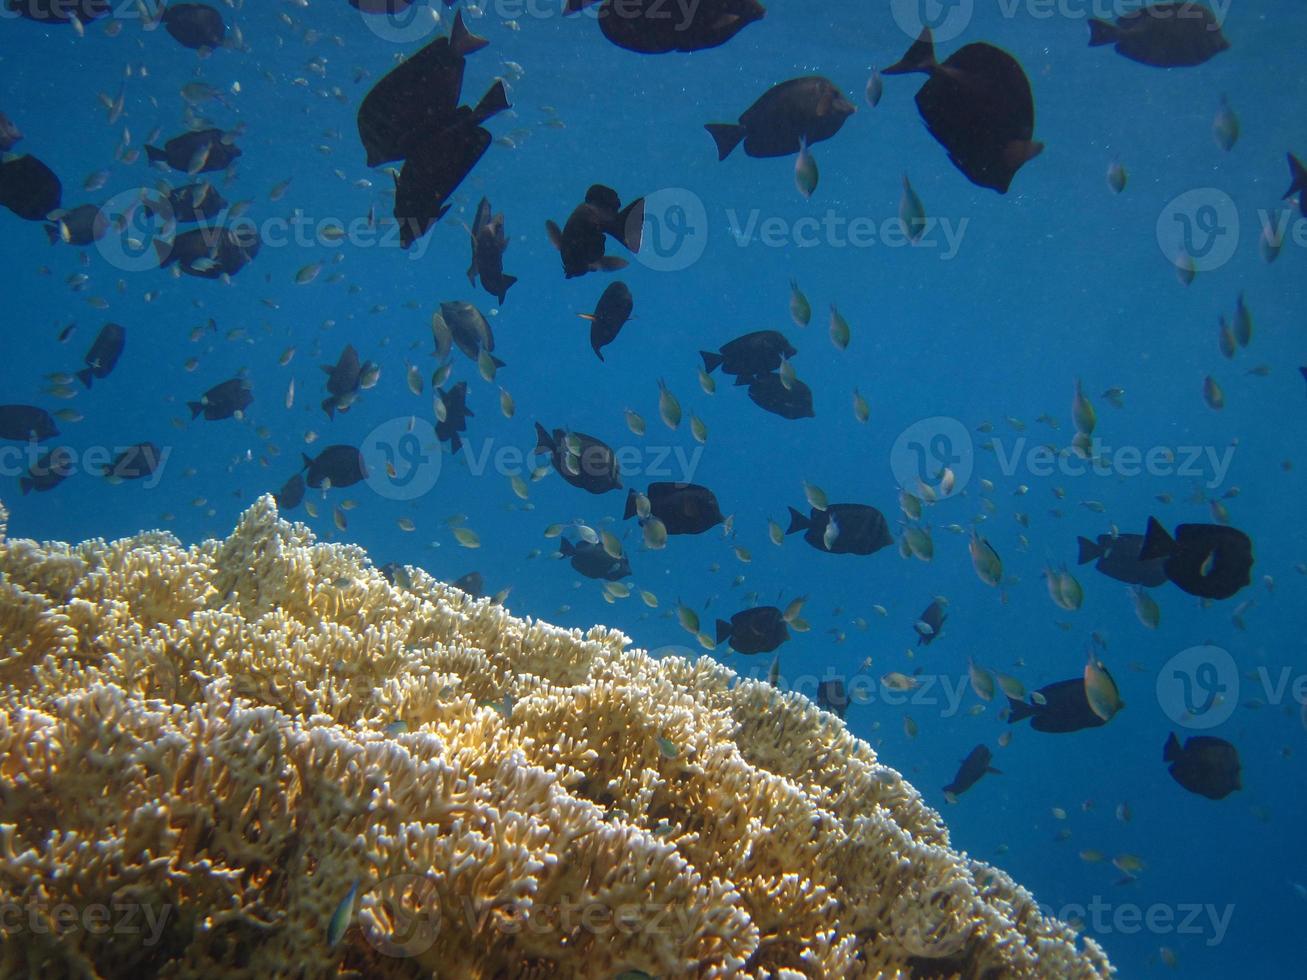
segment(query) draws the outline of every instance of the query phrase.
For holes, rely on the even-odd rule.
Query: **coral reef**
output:
[[[317,544],[306,527],[281,521],[270,496],[248,509],[230,538],[187,547],[159,531],[112,543],[42,544],[0,535],[0,901],[0,976],[222,978],[614,978],[629,970],[660,978],[1105,977],[1113,972],[1099,946],[1039,912],[1032,897],[1002,872],[951,850],[941,818],[839,720],[799,696],[739,677],[711,660],[653,659],[614,630],[571,631],[519,618],[412,569],[392,586],[355,546]]]

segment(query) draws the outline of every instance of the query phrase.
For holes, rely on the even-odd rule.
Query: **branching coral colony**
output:
[[[1003,873],[952,850],[940,817],[840,721],[799,696],[739,677],[711,660],[652,659],[614,630],[570,631],[520,618],[413,570],[392,586],[356,547],[315,543],[307,527],[280,521],[270,496],[246,511],[232,537],[187,548],[163,532],[71,546],[5,538],[0,512],[0,903],[6,910],[0,977],[283,977],[614,978],[628,971],[660,978],[1105,977],[1113,972],[1099,946],[1039,912],[1032,897]]]

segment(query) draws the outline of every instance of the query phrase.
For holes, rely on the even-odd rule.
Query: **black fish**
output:
[[[237,225],[194,228],[178,235],[171,240],[155,239],[154,247],[160,268],[166,268],[175,263],[185,274],[206,279],[217,279],[224,275],[234,276],[259,253],[261,242],[257,228],[249,222]]]
[[[1150,587],[1156,587],[1166,583],[1165,560],[1141,561],[1140,556],[1145,540],[1144,535],[1132,534],[1120,534],[1114,537],[1109,534],[1102,534],[1094,542],[1082,537],[1078,538],[1079,554],[1078,563],[1083,565],[1096,560],[1095,570],[1118,581]]]
[[[371,167],[405,158],[415,143],[427,134],[444,128],[452,122],[459,107],[465,64],[464,56],[487,46],[488,41],[467,31],[460,10],[456,15],[450,36],[436,39],[383,76],[362,100],[357,116],[359,135],[367,154],[367,165]]]
[[[26,155],[0,162],[0,204],[25,220],[36,221],[45,220],[50,213],[60,207],[62,195],[62,184],[52,170],[34,156]]]
[[[167,141],[162,149],[146,144],[147,157],[151,163],[167,163],[169,167],[179,171],[199,173],[224,170],[236,159],[242,155],[242,151],[232,142],[230,137],[220,129],[210,128],[185,133]]]
[[[952,782],[942,788],[944,792],[955,797],[959,796],[974,785],[986,774],[1001,774],[1001,771],[991,766],[992,753],[984,744],[976,746],[962,762]]]
[[[958,50],[941,64],[936,60],[931,32],[926,28],[901,61],[882,72],[887,75],[921,72],[931,76],[914,97],[920,113],[933,137],[947,150],[951,161],[973,183],[1005,194],[1020,167],[1043,151],[1043,144],[1033,140],[1034,104],[1029,82],[1020,64],[1006,51],[985,43],[972,43]]]
[[[749,385],[748,394],[751,400],[760,407],[772,413],[791,420],[814,417],[814,412],[811,389],[803,382],[796,378],[791,381],[791,388],[786,388],[778,374],[768,374],[753,380]]]
[[[349,0],[351,6],[366,14],[393,14],[402,12],[410,7],[414,0]],[[451,5],[452,0],[446,0],[445,6]]]
[[[495,296],[499,305],[503,304],[509,288],[517,282],[517,278],[503,272],[503,255],[509,244],[505,231],[503,214],[493,214],[489,201],[483,197],[478,207],[471,231],[471,262],[467,274],[470,283],[475,286],[479,276],[482,287],[489,293]]]
[[[325,447],[315,459],[302,454],[303,468],[307,470],[306,481],[308,486],[315,489],[327,486],[338,489],[354,485],[367,477],[366,465],[361,454],[357,448],[347,445],[338,444]]]
[[[475,415],[467,406],[466,402],[468,387],[464,380],[456,384],[447,392],[442,389],[437,389],[438,396],[442,404],[444,417],[437,419],[436,432],[438,439],[449,444],[452,453],[457,453],[462,447],[461,433],[466,431],[466,419]]]
[[[1117,17],[1115,23],[1093,18],[1089,20],[1091,47],[1113,44],[1118,53],[1135,62],[1162,68],[1200,65],[1231,46],[1223,34],[1220,22],[1209,8],[1199,3],[1181,2],[1153,4]]]
[[[162,23],[169,34],[183,46],[193,50],[218,48],[224,43],[227,29],[221,14],[211,6],[199,3],[172,3],[167,6],[161,16]]]
[[[396,181],[394,216],[400,227],[400,246],[407,249],[449,210],[448,199],[484,155],[492,140],[491,134],[480,124],[509,106],[502,81],[496,81],[475,109],[460,107],[447,125],[418,138],[406,151],[408,155]]]
[[[930,645],[940,634],[943,624],[947,618],[946,607],[946,601],[936,597],[921,615],[918,621],[914,626],[915,631],[918,635],[918,645]]]
[[[724,44],[742,29],[765,15],[765,9],[755,0],[703,0],[675,10],[670,0],[568,0],[563,12],[572,13],[602,1],[596,16],[606,38],[619,47],[638,53],[651,54],[705,50]]]
[[[50,212],[49,217],[52,222],[44,227],[51,245],[61,242],[79,247],[88,246],[101,239],[110,227],[110,220],[96,204],[84,204],[68,210]]]
[[[25,495],[31,491],[44,492],[51,490],[58,485],[75,471],[76,463],[72,452],[68,447],[60,446],[44,454],[32,463],[28,470],[28,475],[19,479],[20,491]]]
[[[1221,799],[1242,788],[1241,777],[1241,761],[1236,747],[1225,739],[1209,736],[1196,736],[1187,738],[1182,748],[1175,734],[1171,732],[1164,746],[1163,761],[1170,764],[1169,771],[1177,783],[1190,792],[1215,800]]]
[[[537,444],[535,452],[550,454],[554,469],[570,484],[593,494],[602,494],[621,487],[620,472],[613,450],[602,441],[583,433],[554,428],[552,434],[536,422]]]
[[[573,278],[594,271],[615,271],[627,266],[627,260],[605,254],[605,235],[613,237],[633,253],[638,253],[641,246],[644,215],[644,198],[639,198],[622,209],[619,197],[615,191],[603,185],[595,184],[587,190],[585,201],[574,210],[561,230],[552,220],[545,223],[550,241],[560,253],[566,278]]]
[[[0,439],[20,441],[42,441],[60,435],[53,419],[47,411],[38,407],[18,404],[0,405]]]
[[[1032,718],[1031,729],[1046,733],[1069,733],[1104,725],[1105,720],[1092,710],[1087,697],[1083,676],[1046,685],[1037,692],[1043,700],[1043,704],[1019,700],[1009,697],[1009,724],[1017,723],[1028,717]]]
[[[113,0],[7,0],[6,9],[28,19],[44,23],[69,23],[74,19],[86,23],[108,15],[113,7]]]
[[[170,190],[165,201],[147,200],[143,203],[147,210],[180,223],[193,223],[214,218],[229,204],[211,183],[201,182],[189,184]]]
[[[19,129],[4,113],[0,111],[0,153],[7,153],[24,137]]]
[[[614,341],[627,321],[631,318],[633,307],[633,297],[627,285],[620,281],[615,281],[608,286],[600,297],[593,314],[578,314],[581,318],[590,321],[590,342],[593,350],[599,359],[603,361],[602,347]]]
[[[1291,175],[1291,185],[1282,197],[1287,199],[1297,195],[1300,213],[1307,218],[1307,168],[1298,157],[1290,152],[1287,156]]]
[[[720,366],[725,374],[736,376],[736,385],[746,385],[778,370],[783,359],[787,360],[799,353],[782,333],[771,330],[762,330],[740,336],[722,346],[718,352],[700,351],[706,372],[710,374]]]
[[[77,376],[88,389],[92,386],[92,378],[105,379],[113,370],[123,351],[125,344],[125,329],[120,325],[107,322],[84,357],[85,369],[77,372]]]
[[[724,160],[742,140],[747,156],[759,158],[786,156],[800,151],[803,141],[809,146],[833,137],[855,109],[838,88],[825,77],[813,75],[791,79],[773,86],[741,115],[738,123],[709,123],[704,126],[716,143],[719,160]]]
[[[162,455],[157,446],[150,442],[145,442],[128,447],[118,454],[110,464],[103,469],[102,474],[109,482],[114,483],[143,478],[154,475],[162,461]]]
[[[630,575],[631,571],[628,558],[624,555],[619,558],[614,558],[598,543],[590,543],[582,540],[574,544],[563,538],[560,542],[560,554],[571,559],[571,565],[579,573],[589,578],[610,581],[617,581]]]
[[[833,678],[820,681],[817,690],[816,702],[819,708],[833,712],[842,719],[846,716],[849,699],[843,680],[838,678]]]
[[[192,420],[202,414],[207,421],[223,420],[234,417],[242,419],[244,410],[253,402],[251,386],[248,380],[241,378],[234,378],[217,385],[207,391],[199,401],[191,401],[187,403],[192,413]]]
[[[860,504],[829,504],[824,512],[813,508],[808,518],[793,508],[789,508],[791,521],[786,534],[804,531],[804,539],[817,550],[833,554],[870,555],[894,543],[884,516],[876,507]],[[835,518],[837,533],[828,548],[825,540],[827,529],[831,518]]]
[[[328,374],[327,385],[328,396],[321,404],[329,418],[333,418],[336,411],[345,409],[351,404],[358,391],[362,365],[354,346],[347,343],[335,365],[322,365],[322,370]]]
[[[467,593],[474,598],[480,598],[484,596],[484,580],[481,573],[473,571],[455,580],[451,585]]]
[[[1229,598],[1251,583],[1251,568],[1254,562],[1251,539],[1241,531],[1220,525],[1182,524],[1177,527],[1175,537],[1171,537],[1155,518],[1150,518],[1140,558],[1145,561],[1163,559],[1167,578],[1185,592],[1202,598],[1217,599]]]
[[[714,493],[706,487],[690,483],[656,482],[650,484],[645,495],[649,502],[651,514],[663,523],[669,535],[685,534],[689,535],[700,534],[725,521]],[[629,519],[636,515],[637,492],[633,490],[628,493],[623,519]]]
[[[761,606],[741,611],[732,616],[730,622],[720,619],[716,620],[716,641],[719,645],[729,640],[732,649],[739,654],[755,654],[772,652],[791,637],[781,609],[774,606]]]
[[[279,510],[290,510],[296,508],[303,500],[305,493],[305,483],[302,475],[298,473],[290,478],[274,496],[277,506]]]

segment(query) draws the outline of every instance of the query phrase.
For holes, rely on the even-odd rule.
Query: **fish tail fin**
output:
[[[449,442],[451,453],[451,455],[456,455],[461,449],[463,445],[460,434],[456,432],[451,435]]]
[[[1009,711],[1008,723],[1013,724],[1021,721],[1035,714],[1035,709],[1033,705],[1024,700],[1008,697]]]
[[[1083,537],[1078,537],[1077,539],[1079,550],[1077,562],[1080,566],[1096,560],[1103,555],[1105,549],[1095,542]]]
[[[1090,31],[1089,47],[1102,46],[1115,43],[1119,38],[1119,31],[1116,25],[1108,21],[1091,17],[1088,22]]]
[[[720,619],[716,619],[716,641],[719,646],[730,637],[732,631],[730,622]]]
[[[1164,762],[1172,762],[1180,756],[1182,751],[1180,744],[1174,732],[1170,732],[1164,746],[1163,755]]]
[[[329,418],[334,420],[334,416],[337,405],[335,396],[324,399],[321,405],[322,408]]]
[[[561,249],[562,239],[562,232],[559,226],[553,220],[546,220],[546,229],[549,240],[555,249]]]
[[[802,514],[792,507],[789,508],[790,520],[790,525],[785,534],[792,534],[798,531],[809,529],[812,525],[808,517]]]
[[[556,442],[544,427],[537,421],[535,424],[537,439],[537,444],[535,448],[535,453],[552,453],[556,448]]]
[[[636,514],[637,491],[633,489],[629,490],[624,509],[623,520],[628,520]]]
[[[43,226],[50,245],[55,245],[61,240],[61,236],[58,224],[48,224]]]
[[[20,488],[22,495],[26,496],[34,486],[34,481],[26,477],[22,477],[19,481]]]
[[[1299,158],[1290,152],[1287,156],[1291,177],[1291,185],[1283,196],[1287,198],[1300,193],[1307,193],[1307,168]]]
[[[705,125],[705,129],[714,139],[719,157],[719,161],[725,160],[735,148],[746,136],[746,128],[738,124],[728,123],[710,123]]]
[[[985,770],[986,773],[996,775],[1002,775],[1003,771],[995,767],[991,766],[987,766]]]
[[[190,401],[187,404],[191,412],[193,420],[199,416],[203,411],[204,409],[203,403],[196,401]]]
[[[940,67],[935,55],[932,31],[926,26],[919,37],[909,48],[900,61],[881,71],[881,75],[892,75],[918,72],[930,74]]]
[[[509,275],[504,275],[501,280],[501,288],[497,296],[497,300],[500,305],[504,304],[508,289],[519,281],[516,277]]]
[[[601,346],[598,342],[597,338],[592,337],[591,342],[592,349],[600,361],[604,363],[605,359],[602,353]]]
[[[302,453],[302,462],[301,471],[311,467],[313,463],[313,459]]]
[[[1150,517],[1143,545],[1139,555],[1139,561],[1150,561],[1160,558],[1167,557],[1174,553],[1175,541],[1155,518]]]
[[[458,10],[449,40],[450,50],[459,55],[465,55],[485,48],[489,43],[487,39],[471,33],[463,22],[462,11]]]
[[[631,202],[619,212],[614,229],[610,229],[610,234],[617,238],[631,253],[638,253],[641,247],[645,208],[645,199],[641,197]]]
[[[167,155],[165,151],[156,147],[146,144],[145,149],[149,162],[153,163],[167,161]]]
[[[500,112],[510,108],[505,87],[502,80],[497,79],[474,109],[473,118],[478,125]]]
[[[84,385],[88,389],[92,387],[93,372],[91,368],[87,368],[77,372],[76,376]]]
[[[700,351],[701,357],[703,359],[705,372],[711,374],[716,368],[720,366],[724,359],[719,353],[704,351]]]
[[[153,242],[153,248],[160,266],[161,267],[167,266],[172,260],[172,243],[160,238],[156,238]]]

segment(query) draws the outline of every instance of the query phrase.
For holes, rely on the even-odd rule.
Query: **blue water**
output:
[[[491,314],[495,300],[467,283],[467,223],[482,194],[507,218],[506,270],[520,279],[492,321],[504,367],[491,385],[457,352],[451,381],[468,380],[472,410],[464,460],[444,456],[434,488],[410,501],[366,485],[310,495],[320,516],[294,511],[324,539],[358,542],[379,562],[410,562],[450,580],[476,568],[515,612],[571,626],[611,623],[646,648],[699,647],[671,615],[679,598],[710,622],[757,602],[806,596],[810,628],[781,648],[782,682],[812,691],[816,678],[920,671],[931,685],[910,704],[855,704],[846,721],[944,812],[956,846],[1006,869],[1055,913],[1080,916],[1126,976],[1289,976],[1300,958],[1294,931],[1306,910],[1301,706],[1258,680],[1304,674],[1302,471],[1304,234],[1269,264],[1258,254],[1259,212],[1282,210],[1286,149],[1307,152],[1304,69],[1293,41],[1307,32],[1307,12],[1293,3],[1232,4],[1223,20],[1232,48],[1199,68],[1162,71],[1086,46],[1085,4],[978,3],[960,39],[939,40],[941,58],[966,41],[988,40],[1015,54],[1031,77],[1043,154],[1020,170],[1007,196],[969,184],[923,127],[912,100],[922,76],[889,77],[878,108],[862,99],[870,69],[896,61],[911,39],[878,4],[770,2],[767,17],[715,51],[645,57],[612,47],[590,19],[491,6],[468,23],[492,45],[469,58],[463,100],[473,102],[502,74],[515,109],[487,124],[517,146],[494,145],[455,196],[456,208],[410,253],[372,241],[265,248],[229,285],[115,267],[100,250],[48,245],[40,227],[0,214],[5,291],[3,401],[76,408],[86,419],[59,426],[77,452],[150,440],[170,453],[158,481],[114,485],[80,474],[50,493],[20,496],[11,456],[2,486],[12,534],[72,541],[163,526],[188,542],[226,534],[243,508],[294,473],[301,452],[363,440],[391,419],[432,419],[430,389],[415,397],[404,384],[407,362],[432,372],[430,317],[440,300],[467,299]],[[249,46],[204,59],[130,20],[115,37],[6,19],[0,25],[1,108],[26,134],[16,150],[36,153],[64,178],[64,205],[106,201],[159,179],[145,162],[113,162],[125,126],[138,148],[157,127],[165,139],[184,129],[179,87],[197,77],[224,91],[229,104],[200,107],[221,128],[244,124],[243,155],[221,192],[262,223],[300,211],[315,222],[389,214],[388,175],[366,169],[354,122],[359,99],[408,44],[383,39],[344,1],[262,2],[224,11]],[[1209,609],[1170,585],[1155,591],[1162,627],[1145,630],[1123,585],[1082,567],[1083,608],[1067,613],[1049,601],[1042,569],[1076,562],[1075,536],[1212,520],[1209,499],[1222,502],[1257,547],[1252,586]],[[735,527],[644,551],[636,522],[620,523],[623,494],[592,497],[552,476],[531,485],[528,511],[485,455],[507,447],[531,451],[534,422],[590,433],[633,454],[642,470],[712,486]],[[795,535],[773,546],[765,522],[805,506],[803,481],[822,487],[832,500],[875,504],[900,531],[898,436],[916,422],[955,418],[971,436],[949,453],[966,486],[925,513],[936,547],[933,561],[820,554]],[[565,280],[543,223],[564,220],[594,181],[655,202],[646,255],[624,271],[638,315],[597,362],[583,320],[611,276]],[[702,123],[732,120],[772,83],[809,72],[829,76],[860,108],[835,138],[814,147],[821,181],[811,201],[795,190],[792,158],[718,160]],[[1080,674],[1094,632],[1127,707],[1105,728],[1048,736],[1014,725],[1011,746],[996,746],[1005,724],[965,686],[968,656],[1036,687]],[[1068,444],[1076,378],[1098,408],[1098,434],[1109,447],[1235,449],[1226,475],[1039,475],[983,449]],[[700,390],[697,352],[763,328],[782,330],[800,351],[793,366],[815,393],[816,419],[791,421],[764,413],[718,373],[715,395]],[[954,250],[940,229],[927,245],[739,242],[748,219],[894,220],[905,173],[930,214],[961,234]],[[1242,678],[1231,717],[1206,733],[1176,726],[1157,681],[1170,657],[1201,643],[1228,650]],[[614,603],[558,560],[544,527],[576,519],[623,534],[637,585],[660,599],[652,612],[635,595]],[[1236,209],[1227,257],[1182,286],[1159,243],[1158,222],[1191,190]],[[1226,737],[1242,754],[1243,789],[1218,802],[1188,794],[1167,776],[1160,749],[1170,731]],[[71,370],[108,319],[128,327],[127,351],[114,374],[65,403],[44,392],[46,373]],[[334,422],[321,413],[322,371],[347,342],[382,366],[381,382]],[[184,403],[243,370],[256,396],[244,422],[191,422]],[[1000,769],[949,806],[940,788],[974,744],[990,744]],[[1242,292],[1256,322],[1252,345],[1229,362],[1217,350],[1217,324]],[[1005,587],[981,584],[960,533],[975,522],[1005,561]],[[950,599],[944,636],[917,649],[912,625],[935,594]],[[1242,138],[1227,154],[1211,136],[1222,93],[1242,119]],[[674,433],[658,420],[658,378],[678,396],[686,418]],[[812,300],[812,325],[798,329],[787,314],[792,277]],[[841,353],[826,336],[831,303],[849,320],[853,343]],[[116,96],[127,64],[125,115],[110,126],[96,93]],[[772,658],[712,653],[742,673],[764,674]],[[457,514],[481,537],[480,550],[460,548],[448,523]],[[1223,411],[1203,404],[1202,381],[1210,373],[1226,392]],[[1104,175],[1114,159],[1130,173],[1125,193],[1113,194]],[[1109,859],[1127,853],[1145,861],[1127,884]],[[692,411],[710,430],[701,455],[688,427]],[[871,404],[867,425],[851,411],[855,385]],[[333,506],[355,500],[345,531],[333,527]],[[83,176],[108,166],[107,185],[85,193]],[[295,285],[297,269],[326,261],[314,283]],[[647,420],[645,439],[627,430],[624,408]],[[501,384],[517,403],[511,421],[497,407]],[[1127,393],[1119,410],[1099,393],[1118,385]]]

